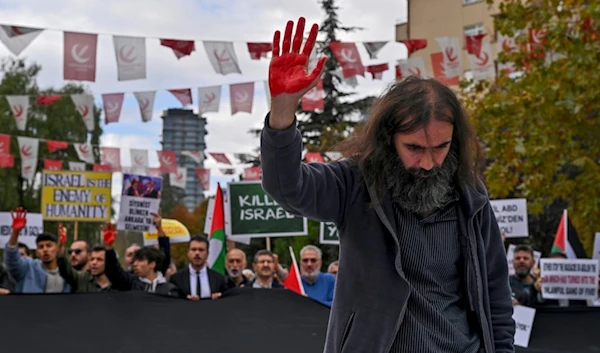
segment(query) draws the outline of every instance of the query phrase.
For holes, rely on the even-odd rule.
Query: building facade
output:
[[[415,52],[411,56],[422,56],[424,60],[427,76],[434,77],[431,56],[432,54],[442,52],[435,38],[440,37],[459,37],[461,42],[463,71],[468,79],[470,70],[469,62],[465,44],[465,36],[485,33],[492,46],[495,47],[497,35],[494,29],[494,16],[499,13],[499,7],[500,0],[495,0],[493,5],[488,5],[485,0],[407,0],[407,22],[396,24],[396,41],[401,41],[409,39],[427,39],[428,43],[426,48]],[[497,51],[493,50],[495,59]]]
[[[203,161],[199,164],[191,158],[187,156],[183,156],[180,152],[185,151],[204,152],[206,148],[205,137],[207,133],[206,128],[206,118],[200,117],[191,110],[185,109],[169,109],[164,111],[161,117],[163,119],[162,142],[161,142],[163,150],[172,151],[176,152],[177,163],[178,167],[185,167],[187,171],[184,204],[191,211],[199,205],[204,200],[204,194],[200,182],[197,178],[194,168],[203,168]]]

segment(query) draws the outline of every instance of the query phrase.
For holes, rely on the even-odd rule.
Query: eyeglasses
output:
[[[309,263],[307,262],[314,263],[315,263],[319,260],[312,258],[307,258],[300,260],[304,263]]]
[[[71,255],[73,253],[77,254],[77,255],[81,253],[82,251],[82,249],[70,249],[69,251],[68,249],[68,254]]]

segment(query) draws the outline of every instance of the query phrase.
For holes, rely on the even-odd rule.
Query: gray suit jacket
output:
[[[366,185],[357,166],[348,160],[325,164],[317,163],[305,164],[301,162],[302,143],[301,134],[294,124],[285,131],[276,131],[268,128],[268,114],[261,137],[262,184],[265,191],[288,212],[315,220],[335,222],[340,232],[340,270],[338,274],[324,352],[329,353],[388,353],[405,314],[409,292],[408,282],[403,275],[391,200],[387,198],[374,208],[369,206],[377,195]],[[515,330],[506,258],[500,233],[483,183],[478,190],[469,186],[463,188],[460,199],[459,225],[461,232],[461,242],[466,261],[465,274],[470,308],[478,317],[480,337],[487,353],[514,353],[513,338]]]

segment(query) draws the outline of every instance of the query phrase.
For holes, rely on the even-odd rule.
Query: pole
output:
[[[74,224],[74,241],[77,241],[78,239],[78,221],[75,221]]]
[[[269,251],[271,251],[271,241],[270,237],[266,237],[266,249]]]

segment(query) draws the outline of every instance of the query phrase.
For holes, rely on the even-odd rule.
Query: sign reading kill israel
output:
[[[339,232],[337,227],[335,223],[331,222],[320,222],[320,244],[339,245]]]
[[[263,189],[260,181],[244,181],[240,182],[232,182],[228,184],[228,200],[226,206],[230,212],[225,212],[226,218],[227,235],[233,238],[237,236],[248,237],[291,236],[296,236],[307,235],[307,219],[295,216],[287,212],[274,201]]]
[[[42,178],[42,200],[41,211],[43,220],[108,222],[110,220],[111,202],[112,172],[64,171],[58,171],[44,170]]]

